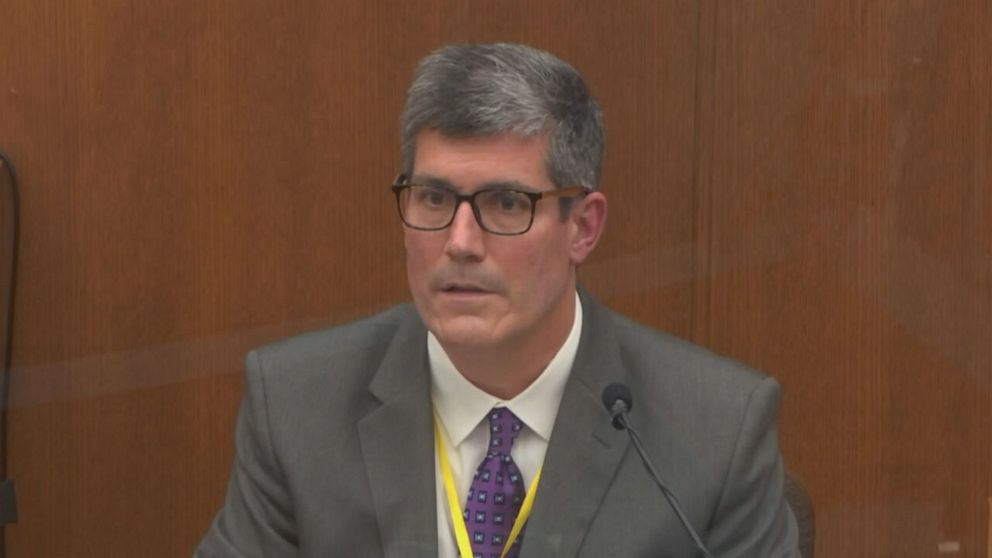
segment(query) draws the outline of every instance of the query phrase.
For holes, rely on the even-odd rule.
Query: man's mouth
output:
[[[441,290],[447,293],[460,294],[464,293],[466,294],[479,293],[479,294],[487,292],[486,290],[476,286],[470,285],[448,285]]]
[[[446,273],[432,279],[430,286],[433,292],[442,295],[461,295],[465,296],[495,294],[502,292],[501,283],[494,278],[488,278],[480,273],[473,276],[469,276],[456,273]]]

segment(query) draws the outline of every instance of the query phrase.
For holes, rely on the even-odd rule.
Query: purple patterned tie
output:
[[[525,490],[521,473],[510,456],[511,448],[524,424],[508,409],[500,407],[491,410],[488,417],[490,428],[490,438],[489,451],[476,470],[463,513],[468,533],[472,546],[474,558],[499,558],[519,512],[525,495]],[[507,554],[507,558],[518,558],[523,530]]]

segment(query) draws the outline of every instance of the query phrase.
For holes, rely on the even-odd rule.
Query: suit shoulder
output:
[[[281,370],[292,370],[298,373],[313,366],[325,366],[329,363],[347,363],[362,364],[368,369],[369,360],[381,358],[386,347],[400,335],[411,335],[423,327],[416,310],[409,304],[401,304],[380,313],[347,323],[320,330],[303,333],[262,346],[252,351],[249,356],[257,359],[262,368],[271,373]]]
[[[630,369],[660,372],[656,374],[650,374],[648,380],[679,382],[704,385],[711,389],[718,385],[722,386],[723,390],[750,391],[766,380],[768,376],[743,363],[686,340],[637,322],[625,316],[610,311],[609,315],[614,325],[618,344],[621,352],[621,357]]]
[[[679,446],[688,454],[697,456],[697,462],[715,464],[714,484],[730,464],[739,443],[743,425],[756,420],[763,426],[750,432],[749,436],[770,427],[776,419],[782,390],[774,379],[744,364],[687,341],[643,325],[611,312],[614,334],[627,380],[636,400],[642,400],[639,412],[643,425],[653,425],[648,431],[660,436],[649,443],[670,449]]]

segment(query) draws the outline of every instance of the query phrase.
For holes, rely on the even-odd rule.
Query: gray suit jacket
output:
[[[626,433],[614,429],[599,397],[605,385],[618,381],[629,385],[635,398],[631,418],[658,470],[715,557],[761,557],[798,556],[796,523],[783,497],[783,467],[777,443],[778,383],[734,362],[635,323],[608,310],[583,294],[584,323],[575,363],[563,397],[522,548],[521,558],[573,557],[696,557],[694,545],[641,463]],[[435,462],[425,328],[412,306],[404,305],[356,323],[292,338],[254,351],[247,356],[247,389],[236,427],[236,456],[226,501],[195,554],[199,556],[260,556],[435,557],[437,553]]]

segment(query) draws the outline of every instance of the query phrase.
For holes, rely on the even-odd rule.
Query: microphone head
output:
[[[615,382],[608,385],[602,392],[602,401],[607,410],[612,412],[615,404],[618,400],[623,402],[626,408],[625,410],[628,411],[632,408],[632,395],[630,389],[624,384]]]
[[[602,401],[607,410],[611,414],[613,426],[619,430],[624,428],[624,424],[620,419],[621,414],[628,412],[632,409],[632,395],[630,390],[625,384],[619,383],[611,383],[602,391]]]

